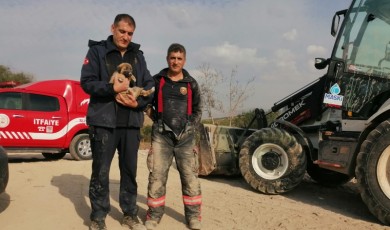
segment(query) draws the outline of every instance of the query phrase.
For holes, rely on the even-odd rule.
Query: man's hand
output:
[[[113,84],[113,88],[116,93],[120,93],[126,91],[128,88],[130,84],[130,80],[127,78],[122,74],[116,73],[112,78]]]
[[[127,94],[124,94],[118,93],[115,98],[117,102],[127,107],[134,108],[138,107],[138,103],[135,98],[131,93]]]

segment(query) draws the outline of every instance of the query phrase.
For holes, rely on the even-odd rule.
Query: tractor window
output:
[[[383,2],[380,8],[371,2],[367,3],[363,1],[357,1],[354,9],[346,20],[344,29],[338,43],[335,56],[346,61],[346,71],[356,73],[361,73],[367,75],[373,75],[386,78],[390,78],[390,26],[388,18],[380,12]]]

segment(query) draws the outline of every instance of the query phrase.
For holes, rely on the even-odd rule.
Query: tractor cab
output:
[[[344,115],[346,119],[368,119],[381,108],[390,97],[390,2],[385,0],[359,0],[354,2],[348,15],[344,15],[348,11],[340,11],[335,14],[333,21],[332,34],[335,35],[338,22],[342,13],[344,16],[343,25],[335,44],[327,75],[329,79],[327,86],[328,91],[324,96],[324,102],[329,106],[341,106]]]

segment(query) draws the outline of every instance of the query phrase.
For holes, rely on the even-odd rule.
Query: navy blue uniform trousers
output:
[[[92,211],[90,217],[91,220],[104,220],[110,210],[109,175],[111,163],[116,150],[118,150],[119,158],[120,180],[120,186],[119,201],[123,214],[132,216],[137,215],[138,207],[136,204],[137,198],[137,184],[136,179],[138,152],[140,140],[140,128],[110,128],[91,126],[89,131],[91,143],[92,157],[92,172],[89,190],[89,195]]]

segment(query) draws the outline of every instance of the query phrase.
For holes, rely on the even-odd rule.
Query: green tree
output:
[[[246,128],[250,123],[255,116],[255,109],[251,109],[251,110],[242,113],[232,118],[232,126],[243,128]],[[268,125],[274,121],[278,115],[278,112],[273,112],[270,110],[269,110],[265,112],[265,113],[267,124]],[[254,121],[250,127],[250,128],[255,129],[259,128],[258,127],[258,125],[257,121]]]
[[[22,72],[15,73],[11,71],[9,67],[2,65],[0,65],[0,82],[13,81],[18,82],[22,84],[29,83],[35,80],[33,75]]]

